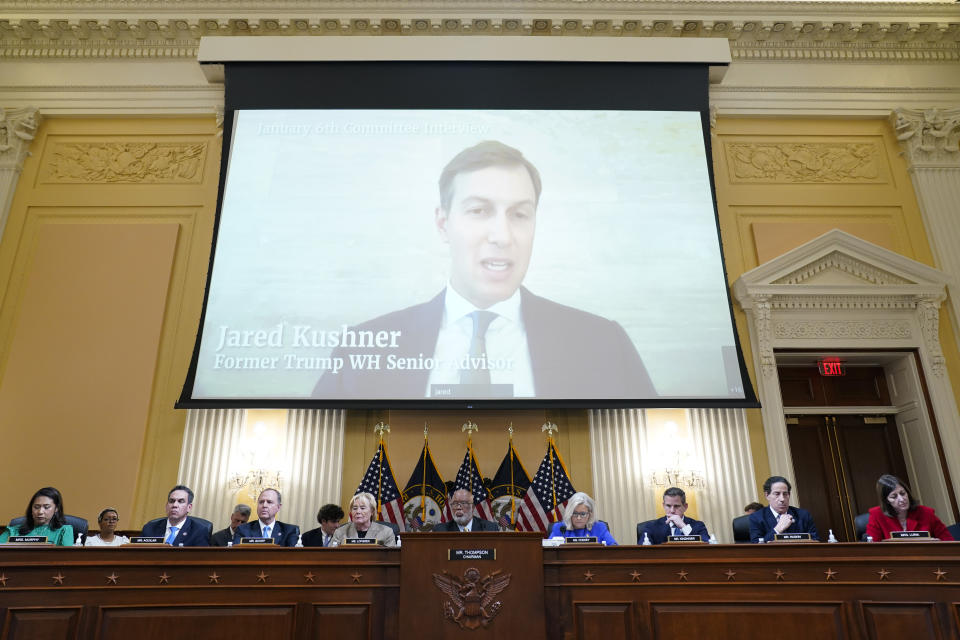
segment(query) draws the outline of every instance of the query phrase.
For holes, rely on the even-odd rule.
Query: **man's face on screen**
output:
[[[437,210],[435,221],[442,238],[450,245],[451,261],[451,284],[460,294],[479,308],[486,308],[511,296],[521,284],[528,268],[532,251],[536,219],[536,192],[528,171],[522,166],[494,166],[458,174],[454,177],[450,211]]]

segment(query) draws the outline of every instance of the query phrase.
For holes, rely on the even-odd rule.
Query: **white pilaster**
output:
[[[2,236],[19,176],[23,168],[23,162],[29,154],[29,145],[35,136],[40,118],[37,107],[29,107],[13,109],[5,109],[0,105],[0,239]]]
[[[955,335],[960,345],[960,253],[957,249],[960,245],[960,108],[919,110],[898,108],[891,114],[890,118],[906,158],[936,265],[953,280],[948,286],[951,316]]]

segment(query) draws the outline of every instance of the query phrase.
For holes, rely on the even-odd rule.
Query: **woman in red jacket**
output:
[[[867,535],[878,541],[891,537],[891,531],[929,531],[933,538],[952,541],[952,537],[943,523],[935,514],[934,509],[919,504],[910,492],[906,484],[895,476],[886,474],[880,477],[877,482],[877,489],[880,505],[869,510],[869,519],[866,530]]]

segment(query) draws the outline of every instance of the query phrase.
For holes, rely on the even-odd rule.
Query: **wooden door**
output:
[[[798,490],[801,494],[804,508],[811,512],[823,540],[831,528],[839,541],[855,541],[854,518],[877,504],[875,485],[877,478],[884,473],[891,473],[903,478],[908,477],[895,422],[892,416],[826,415],[788,416],[788,430]]]

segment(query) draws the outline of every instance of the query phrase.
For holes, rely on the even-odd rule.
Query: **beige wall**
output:
[[[8,484],[0,499],[0,519],[22,513],[30,493],[48,483],[63,489],[69,513],[91,518],[106,504],[120,508],[123,526],[136,526],[161,512],[165,492],[176,480],[185,414],[172,409],[182,385],[198,323],[212,231],[220,148],[213,117],[154,119],[47,119],[40,129],[21,177],[0,249],[0,425],[4,440],[0,461]],[[718,118],[713,147],[722,239],[730,283],[740,274],[835,226],[929,265],[932,260],[912,186],[887,121]],[[343,495],[352,494],[376,446],[372,426],[383,418],[392,424],[389,449],[399,484],[404,484],[423,443],[423,420],[429,420],[431,449],[445,479],[453,479],[466,445],[459,426],[468,418],[481,425],[474,442],[483,473],[492,476],[506,449],[506,422],[514,421],[516,449],[532,475],[546,450],[540,426],[547,418],[559,424],[558,446],[577,488],[592,493],[588,425],[584,411],[463,412],[385,411],[348,413],[344,455]],[[770,472],[759,412],[749,411],[753,459],[760,483]],[[955,392],[960,392],[960,358],[948,321],[941,321],[941,338]],[[735,316],[751,375],[755,377],[743,315],[737,308]]]
[[[920,262],[933,266],[933,260],[911,180],[887,119],[850,119],[718,118],[712,142],[721,234],[729,284],[743,273],[836,227]],[[780,470],[770,468],[759,410],[749,410],[748,419],[759,493],[763,479]],[[955,395],[960,393],[960,358],[946,313],[941,314],[941,341]],[[735,305],[735,319],[752,381],[756,380],[744,313]]]
[[[135,527],[162,510],[166,490],[175,482],[185,414],[172,410],[186,371],[202,299],[217,188],[220,143],[213,118],[152,119],[46,119],[32,144],[0,246],[0,427],[3,432],[2,465],[6,486],[0,497],[0,519],[23,513],[28,498],[39,486],[54,485],[64,493],[66,512],[93,520],[105,505],[119,508],[123,527]]]

